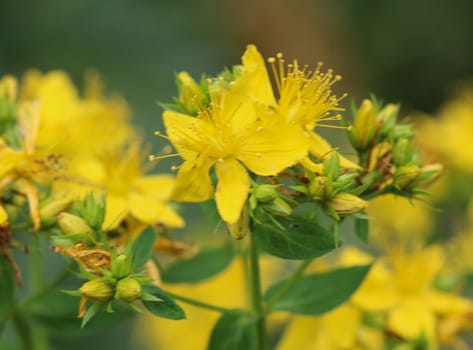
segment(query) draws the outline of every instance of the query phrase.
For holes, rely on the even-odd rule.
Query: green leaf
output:
[[[211,333],[208,348],[208,350],[239,350],[243,349],[248,350],[257,350],[257,341],[255,324],[256,320],[248,315],[236,313],[224,313],[216,323]]]
[[[312,220],[300,217],[292,216],[292,218],[284,218],[278,219],[279,225],[269,222],[254,225],[252,232],[254,236],[256,244],[262,249],[268,253],[281,258],[288,259],[308,259],[321,256],[335,249],[336,243],[333,234]]]
[[[15,282],[14,273],[12,268],[10,264],[4,255],[0,253],[0,332],[2,331],[12,303],[14,298]]]
[[[134,270],[141,267],[151,258],[153,249],[154,243],[157,237],[157,234],[154,229],[150,226],[149,226],[143,230],[133,243],[132,250],[132,254],[133,258],[132,263],[132,270]]]
[[[148,285],[143,287],[145,292],[150,294],[159,299],[161,301],[147,300],[143,300],[143,305],[151,312],[156,315],[164,318],[176,320],[185,319],[185,314],[182,308],[178,305],[175,302],[168,294],[158,287],[154,285]]]
[[[285,293],[276,301],[271,301],[271,298],[279,293],[280,288],[285,284],[285,280],[281,281],[269,288],[265,297],[270,303],[275,302],[271,310],[282,310],[304,315],[319,315],[329,311],[348,300],[360,285],[372,265],[365,266],[356,266],[345,268],[336,269],[329,272],[304,276],[293,285],[287,289]]]
[[[205,250],[190,259],[184,260],[180,260],[173,264],[163,271],[162,277],[165,282],[172,283],[180,283],[184,282],[191,283],[199,282],[208,278],[224,270],[232,262],[234,255],[232,244],[226,244],[221,247],[214,249]]]
[[[354,218],[355,232],[356,234],[359,239],[363,242],[367,244],[369,240],[369,223],[368,219],[364,218],[356,217]]]

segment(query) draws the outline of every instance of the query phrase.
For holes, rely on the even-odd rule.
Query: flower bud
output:
[[[354,124],[352,141],[354,142],[354,147],[360,150],[366,149],[370,142],[373,136],[375,128],[376,120],[375,112],[373,104],[370,100],[365,99],[360,106],[356,114]]]
[[[398,168],[394,176],[394,184],[403,189],[407,189],[415,184],[418,177],[421,171],[421,170],[415,163],[410,165],[406,165]]]
[[[364,209],[368,207],[368,202],[356,196],[346,192],[340,192],[335,195],[328,203],[329,206],[336,211],[338,215],[343,216],[353,214],[359,212]]]
[[[441,174],[443,170],[443,168],[442,164],[436,163],[432,163],[434,164],[429,164],[424,166],[421,168],[421,172],[418,177],[418,181],[419,181],[418,185],[423,187],[427,187],[429,186],[438,179]]]
[[[279,197],[269,203],[263,205],[264,210],[265,210],[275,215],[283,216],[287,216],[291,215],[292,211],[292,207],[283,199]]]
[[[48,218],[54,217],[68,208],[72,201],[70,198],[57,198],[50,201],[46,204],[40,208],[39,214],[41,219],[44,220]]]
[[[412,156],[412,148],[409,140],[405,138],[401,138],[395,145],[392,152],[393,163],[399,166],[403,165],[407,163],[411,160]]]
[[[333,152],[328,158],[324,160],[324,168],[323,172],[326,177],[331,180],[334,181],[339,177],[340,171],[340,158],[337,152]]]
[[[327,177],[323,176],[317,176],[310,182],[309,187],[309,193],[313,198],[318,199],[322,199],[326,197],[329,193],[330,192],[328,187],[331,185],[329,182]]]
[[[277,191],[273,185],[265,184],[261,184],[254,188],[253,193],[253,195],[257,201],[263,203],[267,203],[271,202],[276,199],[279,195]]]
[[[119,254],[116,258],[112,263],[112,272],[115,278],[121,278],[129,276],[131,272],[131,260],[128,256],[124,254]]]
[[[93,228],[98,229],[102,226],[105,216],[105,201],[104,197],[92,192],[87,195],[81,204],[81,214],[84,218]]]
[[[198,105],[202,100],[204,98],[204,94],[201,88],[195,81],[187,72],[184,71],[177,74],[176,78],[178,82],[179,90],[179,100],[184,107],[188,112],[192,114],[197,113],[198,109]]]
[[[142,291],[141,285],[136,279],[130,278],[126,278],[119,280],[116,286],[115,297],[117,299],[121,299],[125,301],[130,302],[135,300],[141,297]]]
[[[97,279],[91,280],[83,284],[79,289],[80,293],[85,297],[90,300],[94,302],[101,303],[105,303],[109,301],[112,297],[114,293],[113,287],[103,282],[101,278]]]
[[[59,226],[65,234],[83,234],[88,235],[93,233],[92,229],[81,217],[65,212],[61,212],[57,217]]]

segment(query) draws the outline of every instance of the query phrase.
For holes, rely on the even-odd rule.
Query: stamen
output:
[[[168,140],[170,139],[165,135],[163,134],[159,131],[155,131],[154,134],[155,135],[159,137],[161,137]]]
[[[151,155],[148,157],[149,161],[154,161],[166,158],[176,157],[181,155],[178,153],[173,153],[175,154],[160,155],[162,156]]]

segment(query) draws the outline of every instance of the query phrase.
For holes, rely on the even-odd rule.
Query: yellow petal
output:
[[[141,221],[150,224],[162,223],[170,227],[184,227],[184,220],[168,205],[148,195],[148,194],[133,193],[128,197],[131,214]]]
[[[214,190],[209,173],[210,167],[214,164],[206,159],[199,158],[197,159],[184,162],[181,166],[177,175],[176,186],[172,194],[172,198],[179,201],[198,202],[207,200],[213,197]]]
[[[429,309],[427,304],[420,298],[407,298],[389,312],[387,325],[390,331],[407,339],[414,339],[421,336],[425,336],[430,344],[435,344],[435,319],[433,311]]]
[[[0,204],[0,228],[5,225],[8,221],[8,216],[6,212],[2,206]]]
[[[167,133],[167,135],[175,148],[185,160],[192,160],[196,158],[199,152],[205,150],[205,144],[202,139],[207,133],[204,126],[206,122],[196,117],[191,117],[171,111],[164,111],[163,118]]]
[[[243,162],[246,167],[256,174],[265,176],[274,175],[295,164],[307,155],[309,141],[298,127],[282,123],[269,122],[263,125],[255,125],[242,140],[242,143],[236,157]]]
[[[116,195],[109,193],[106,198],[106,209],[105,218],[101,228],[104,230],[110,230],[116,228],[121,222],[129,213],[129,209],[127,201],[125,197]]]
[[[309,152],[316,157],[321,159],[331,153],[334,149],[323,137],[318,134],[314,132],[309,132],[311,143],[310,142]],[[361,167],[359,165],[349,160],[341,155],[339,155],[340,159],[340,166],[345,168],[358,169]]]
[[[175,185],[176,181],[175,177],[171,175],[150,175],[148,176],[144,176],[137,179],[135,185],[141,192],[146,193],[151,197],[160,200],[168,200],[171,196],[171,194]]]
[[[247,198],[250,183],[248,174],[245,168],[236,160],[232,158],[227,158],[222,162],[218,162],[216,166],[216,173],[218,180],[217,188],[215,194],[215,198],[218,210],[223,220],[229,223],[235,223],[240,216],[243,207]]]
[[[473,313],[473,305],[471,301],[456,295],[443,292],[439,290],[431,290],[426,294],[425,298],[427,302],[436,313],[444,315],[453,314],[461,314],[465,315]]]
[[[28,201],[31,218],[33,222],[33,228],[30,230],[35,233],[40,227],[39,202],[39,195],[38,190],[34,184],[30,181],[28,181],[24,178],[20,178],[16,183],[19,190],[26,195]]]
[[[355,344],[357,332],[361,325],[362,320],[362,316],[360,311],[354,307],[348,304],[344,304],[323,316],[324,321],[326,324],[326,329],[334,344],[335,344],[340,348],[352,349]],[[343,330],[342,332],[339,325],[343,325]]]

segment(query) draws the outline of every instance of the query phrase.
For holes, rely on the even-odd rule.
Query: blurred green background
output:
[[[223,67],[238,63],[247,43],[255,43],[266,57],[282,50],[288,59],[297,57],[300,63],[314,64],[321,59],[344,78],[336,87],[338,93],[348,92],[350,96],[358,100],[372,92],[385,101],[401,102],[407,110],[435,111],[459,83],[470,80],[473,75],[473,0],[410,0],[394,1],[360,0],[291,1],[273,0],[252,1],[184,0],[180,1],[124,0],[107,1],[85,0],[72,1],[48,0],[0,0],[0,75],[8,73],[18,75],[33,67],[43,70],[59,69],[68,71],[80,87],[84,72],[89,68],[96,68],[105,78],[108,91],[121,93],[130,103],[136,123],[142,130],[148,141],[158,144],[151,132],[161,126],[160,111],[156,101],[170,101],[175,93],[173,73],[185,69],[197,78],[202,73],[217,74]],[[126,349],[131,324],[122,324],[106,333],[81,341],[55,342],[57,349],[99,349],[103,348]],[[0,349],[9,349],[13,346],[5,336],[0,343]],[[129,349],[137,349],[136,345],[129,345]]]

